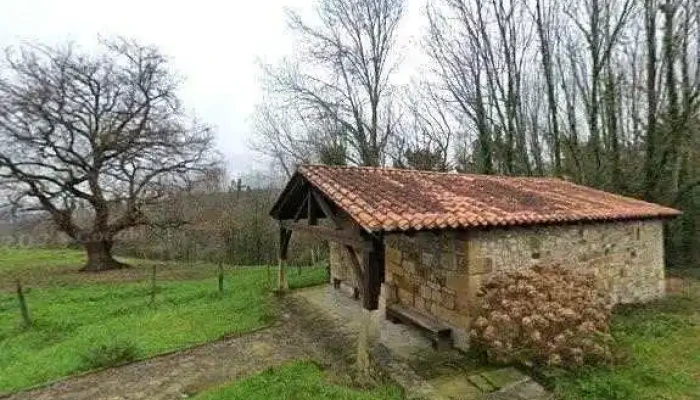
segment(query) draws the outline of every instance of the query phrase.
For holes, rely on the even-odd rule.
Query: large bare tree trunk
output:
[[[110,240],[99,240],[85,243],[84,245],[87,255],[87,262],[81,271],[92,272],[97,272],[125,268],[129,265],[118,261],[113,258],[112,251],[113,242]]]

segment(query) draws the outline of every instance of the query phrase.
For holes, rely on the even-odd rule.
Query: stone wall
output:
[[[648,301],[662,296],[664,291],[663,230],[661,221],[624,222],[550,226],[524,227],[463,231],[419,232],[414,235],[394,234],[386,235],[386,261],[385,294],[387,303],[398,303],[437,318],[453,327],[456,348],[468,347],[468,330],[478,288],[491,275],[499,272],[540,265],[557,265],[595,274],[599,279],[600,286],[611,295],[613,301],[623,303]]]
[[[359,283],[349,258],[349,254],[342,244],[334,242],[329,242],[329,258],[331,283],[336,281],[340,282],[340,287],[347,292],[354,295],[356,290],[359,290]],[[359,231],[358,227],[346,214],[341,214],[337,217],[343,229]]]

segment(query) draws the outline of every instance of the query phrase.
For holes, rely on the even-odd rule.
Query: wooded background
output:
[[[406,29],[401,27],[407,0],[318,0],[313,17],[288,11],[289,28],[296,38],[295,54],[276,64],[263,64],[265,96],[253,115],[254,149],[268,157],[287,179],[300,163],[367,165],[470,173],[561,177],[573,182],[682,209],[684,215],[667,224],[667,261],[673,267],[700,266],[700,3],[696,0],[499,0],[428,0],[423,10],[424,31],[410,33],[420,37],[421,64],[407,69]],[[241,265],[275,262],[277,228],[267,213],[286,179],[230,181],[221,170],[200,163],[189,171],[187,189],[154,190],[156,202],[132,201],[134,212],[124,214],[133,228],[116,236],[117,251],[129,255],[167,258],[221,260]],[[323,258],[323,245],[302,239],[290,253],[301,263]],[[56,182],[56,177],[21,174],[8,170],[9,183],[35,184],[19,194],[38,196],[36,182]],[[156,50],[121,41],[117,54],[150,54],[158,67],[165,58]],[[81,193],[82,178],[62,183],[107,211],[112,199]],[[41,218],[25,217],[11,235],[43,228]],[[54,220],[90,208],[70,199],[68,208],[55,209]],[[14,69],[31,81],[38,64],[30,57]],[[210,154],[211,135],[206,134],[197,154]],[[110,78],[114,69],[100,60],[95,69]],[[67,190],[51,190],[49,199],[61,199]],[[8,99],[22,87],[7,84]],[[27,113],[7,112],[9,122]],[[153,224],[157,220],[183,221],[176,224]],[[90,135],[98,137],[104,133],[92,128]],[[18,152],[6,151],[6,159],[17,156]],[[166,89],[172,88],[170,79],[164,79]]]
[[[568,2],[536,0],[430,0],[423,14],[426,27],[421,44],[426,60],[409,84],[395,84],[406,52],[397,39],[405,6],[404,0],[319,0],[314,19],[289,12],[289,24],[297,39],[298,53],[278,65],[265,65],[268,97],[256,110],[257,149],[268,155],[289,175],[297,163],[310,162],[334,164],[385,165],[409,168],[507,175],[556,176],[589,186],[678,208],[685,214],[667,225],[667,253],[670,266],[699,265],[700,253],[700,4],[697,0],[573,0]]]

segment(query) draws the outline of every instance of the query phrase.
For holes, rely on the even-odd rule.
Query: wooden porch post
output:
[[[292,231],[284,228],[280,226],[279,247],[278,274],[278,279],[277,292],[282,293],[286,292],[289,288],[289,286],[286,274],[286,267],[288,252],[288,248],[291,237]]]
[[[363,308],[357,347],[357,365],[359,372],[366,377],[370,377],[371,373],[371,368],[370,351],[375,344],[379,337],[379,328],[380,310],[378,310],[380,290],[384,275],[384,244],[382,238],[372,237],[366,237],[362,260],[363,269],[361,277],[362,281]]]

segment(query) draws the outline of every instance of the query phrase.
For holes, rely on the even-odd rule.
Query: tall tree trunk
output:
[[[675,33],[674,21],[676,6],[671,1],[667,0],[661,8],[664,17],[663,53],[664,61],[666,68],[666,91],[668,98],[668,130],[670,137],[668,148],[664,152],[662,168],[666,165],[670,164],[670,194],[672,199],[674,193],[678,192],[681,157],[681,153],[680,149],[682,140],[684,127],[680,120],[679,99],[675,72],[676,58]]]
[[[480,173],[489,174],[493,174],[494,170],[492,158],[492,142],[490,134],[489,127],[483,100],[480,83],[475,86],[476,95],[474,100],[475,104],[475,118],[478,134],[478,138],[479,156],[477,164]],[[480,82],[481,80],[480,71],[475,71],[475,81]]]
[[[558,177],[562,176],[561,149],[561,143],[559,131],[558,116],[556,101],[555,85],[552,67],[552,59],[551,57],[548,26],[545,28],[541,0],[537,0],[536,5],[536,22],[540,45],[540,49],[546,87],[548,107],[549,109],[549,118],[551,125],[554,168],[554,175]]]
[[[610,169],[612,189],[617,192],[625,191],[620,160],[620,151],[619,126],[617,118],[618,106],[616,102],[617,96],[617,84],[611,67],[608,64],[608,70],[606,76],[606,88],[605,93],[606,115],[607,126],[609,146],[609,155]]]
[[[656,56],[656,0],[645,0],[645,25],[647,52],[647,89],[647,127],[645,149],[645,165],[644,190],[644,196],[646,200],[654,200],[656,192],[656,175],[657,177],[656,148],[657,103],[656,80],[657,63]]]
[[[114,259],[112,254],[113,240],[101,240],[87,241],[84,245],[87,255],[87,262],[81,271],[92,272],[97,272],[125,268],[129,266]]]
[[[600,185],[601,181],[601,145],[599,128],[598,124],[599,112],[599,91],[600,77],[602,69],[600,42],[600,7],[599,0],[592,0],[591,4],[590,27],[590,37],[589,46],[591,59],[590,94],[588,116],[588,122],[590,135],[589,140],[589,146],[593,157],[592,176],[590,183],[596,186]]]

